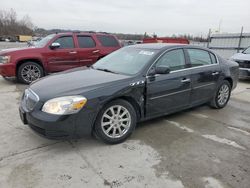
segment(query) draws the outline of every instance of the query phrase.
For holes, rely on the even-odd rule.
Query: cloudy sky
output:
[[[246,32],[250,32],[250,0],[165,0],[52,0],[1,0],[0,9],[5,10],[14,9],[20,18],[28,14],[31,18],[34,25],[48,29],[57,28],[69,29],[90,30],[113,32],[132,33],[155,33],[161,36],[176,34],[183,34],[188,33],[198,35],[207,35],[209,28],[216,30],[221,25],[221,32],[239,32],[242,25]]]

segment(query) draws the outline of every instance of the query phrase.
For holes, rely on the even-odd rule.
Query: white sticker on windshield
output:
[[[145,51],[143,50],[138,53],[142,55],[146,55],[150,56],[154,54],[154,52],[150,51]]]

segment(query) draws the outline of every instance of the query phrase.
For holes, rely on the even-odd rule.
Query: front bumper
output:
[[[242,79],[250,79],[250,68],[239,68],[239,78]]]
[[[15,65],[10,63],[8,63],[4,64],[0,63],[0,75],[4,76],[5,77],[14,77],[15,75]]]
[[[34,111],[30,112],[26,112],[22,106],[20,106],[19,111],[21,120],[22,120],[24,124],[28,124],[32,130],[33,130],[40,135],[51,139],[65,139],[80,138],[87,135],[91,135],[92,131],[92,127],[94,123],[95,117],[95,113],[91,113],[91,112],[85,109],[82,109],[79,113],[70,115],[61,116],[48,114],[39,110],[35,109]]]

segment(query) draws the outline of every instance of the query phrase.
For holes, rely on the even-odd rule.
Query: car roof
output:
[[[90,35],[113,35],[108,33],[102,32],[94,32],[88,31],[90,32],[85,31],[87,32],[69,32],[55,33],[58,35],[70,35],[75,34]]]
[[[145,44],[140,44],[132,45],[129,47],[140,48],[146,49],[159,50],[166,50],[171,48],[186,47],[202,49],[210,51],[208,48],[192,45],[186,44],[170,43],[143,43]]]
[[[185,45],[185,44],[169,43],[145,43],[141,44],[138,44],[130,46],[132,47],[139,48],[152,49],[159,50],[172,47],[177,47]]]

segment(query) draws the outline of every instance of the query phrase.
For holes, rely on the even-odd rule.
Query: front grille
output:
[[[22,102],[24,107],[25,107],[27,111],[32,111],[35,107],[35,106],[39,100],[39,97],[30,89],[26,89],[22,98]]]
[[[250,68],[250,61],[236,61],[239,65],[240,68]]]

